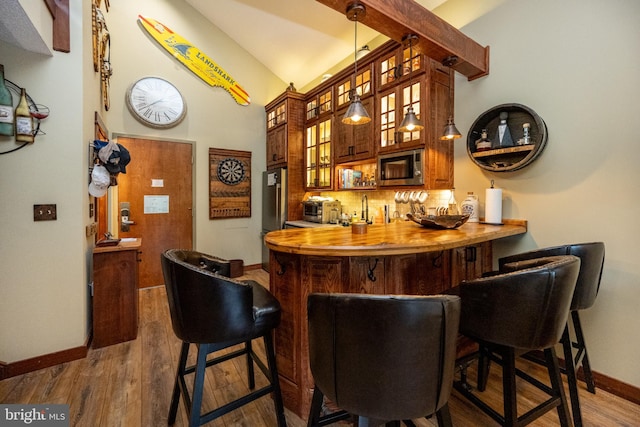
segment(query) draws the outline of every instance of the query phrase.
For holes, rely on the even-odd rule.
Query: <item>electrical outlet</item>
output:
[[[38,205],[34,205],[33,213],[34,215],[34,221],[40,221],[57,220],[57,208],[56,204],[40,204]]]

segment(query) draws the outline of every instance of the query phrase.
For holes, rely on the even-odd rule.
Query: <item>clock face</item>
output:
[[[181,94],[176,87],[169,82],[161,78],[155,77],[145,77],[135,82],[128,90],[126,96],[126,103],[131,113],[140,121],[146,125],[157,128],[167,128],[175,126],[182,121],[186,113],[186,104]]]

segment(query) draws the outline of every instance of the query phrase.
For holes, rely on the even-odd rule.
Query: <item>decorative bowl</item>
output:
[[[427,228],[440,229],[455,229],[467,222],[469,215],[453,215],[423,216],[416,214],[407,213],[407,217],[414,222]]]

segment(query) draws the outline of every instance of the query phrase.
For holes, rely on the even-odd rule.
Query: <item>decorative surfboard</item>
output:
[[[214,61],[200,50],[184,38],[156,20],[139,15],[137,20],[140,24],[153,38],[161,46],[171,54],[197,76],[211,86],[223,87],[234,99],[238,104],[246,106],[250,104],[250,96],[231,76]]]

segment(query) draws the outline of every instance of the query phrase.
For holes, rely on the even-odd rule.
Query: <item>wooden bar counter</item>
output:
[[[313,387],[313,379],[308,366],[307,323],[306,306],[307,296],[314,292],[344,292],[378,294],[414,294],[429,295],[441,293],[463,280],[475,278],[492,269],[492,240],[525,234],[528,224],[523,220],[506,220],[503,226],[468,222],[457,229],[447,230],[429,229],[409,221],[382,225],[369,225],[365,234],[354,234],[350,227],[303,228],[274,231],[265,235],[265,242],[270,251],[270,289],[282,304],[282,318],[280,326],[276,330],[275,339],[278,367],[285,406],[303,418],[307,419]]]

